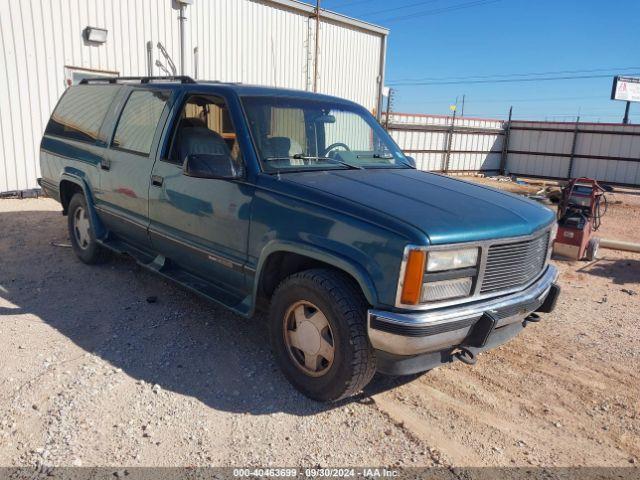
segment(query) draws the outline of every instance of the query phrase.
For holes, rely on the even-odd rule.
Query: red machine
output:
[[[558,230],[554,245],[554,253],[577,260],[592,260],[596,257],[599,245],[599,239],[591,235],[600,228],[601,220],[607,209],[607,200],[604,192],[612,191],[610,187],[601,185],[595,180],[587,178],[577,178],[571,180],[562,190],[562,195],[558,210]]]

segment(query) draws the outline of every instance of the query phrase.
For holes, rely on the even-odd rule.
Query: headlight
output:
[[[428,250],[423,247],[408,247],[403,266],[403,273],[400,280],[398,300],[400,305],[416,305],[448,299],[470,296],[478,273],[479,247],[471,247],[452,250]]]
[[[474,267],[477,265],[478,253],[478,248],[474,247],[475,248],[470,248],[455,250],[433,251],[428,252],[427,268],[427,272],[435,272],[447,270]]]
[[[441,300],[468,296],[470,295],[473,282],[473,278],[469,277],[450,280],[430,282],[423,283],[421,301],[423,303]]]
[[[558,230],[558,225],[557,221],[554,221],[550,232],[550,240],[549,242],[551,245],[556,238]]]

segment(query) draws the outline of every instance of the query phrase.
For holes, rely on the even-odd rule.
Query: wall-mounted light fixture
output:
[[[106,42],[107,38],[108,31],[105,29],[95,27],[87,26],[83,31],[83,35],[86,41],[94,43],[102,44]]]

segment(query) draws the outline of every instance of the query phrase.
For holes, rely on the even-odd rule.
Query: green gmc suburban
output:
[[[292,384],[312,399],[330,402],[359,392],[377,371],[393,375],[414,374],[455,360],[475,364],[478,352],[503,343],[540,318],[537,312],[552,312],[559,293],[556,268],[548,262],[556,223],[553,212],[530,200],[433,173],[419,171],[366,109],[347,100],[307,92],[212,82],[196,82],[187,77],[89,79],[67,89],[54,110],[41,142],[41,188],[61,203],[75,254],[87,265],[107,261],[111,252],[126,253],[145,267],[249,318],[258,310],[268,310],[268,336],[280,367]]]

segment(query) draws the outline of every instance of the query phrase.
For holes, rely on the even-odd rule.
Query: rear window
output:
[[[169,95],[165,92],[144,90],[132,92],[122,112],[114,135],[113,146],[125,150],[145,155],[149,155],[153,141],[154,135]]]
[[[80,85],[69,88],[58,104],[47,126],[45,133],[85,142],[95,142],[99,137],[99,130],[110,106],[119,89],[118,87],[102,85]]]

